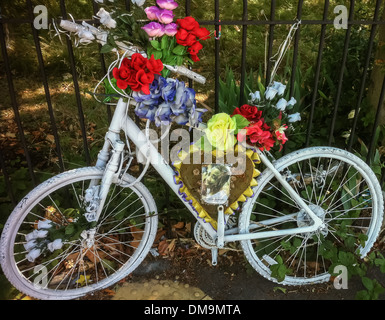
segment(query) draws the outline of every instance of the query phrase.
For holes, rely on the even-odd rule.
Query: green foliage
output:
[[[281,256],[279,254],[276,258],[276,264],[272,264],[270,267],[271,272],[271,276],[275,278],[278,282],[282,282],[285,279],[286,275],[290,274],[292,273],[292,269],[287,268]]]

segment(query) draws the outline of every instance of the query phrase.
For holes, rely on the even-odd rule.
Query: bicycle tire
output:
[[[276,169],[286,175],[286,179],[327,225],[328,229],[311,233],[265,239],[241,241],[243,251],[251,266],[266,279],[286,285],[302,285],[326,282],[330,280],[329,269],[333,264],[324,257],[332,259],[336,251],[332,246],[348,247],[363,257],[368,254],[378,236],[382,223],[384,206],[382,190],[375,174],[364,161],[347,151],[330,147],[311,147],[288,154],[274,163]],[[298,209],[292,199],[280,189],[271,170],[265,169],[258,179],[258,185],[254,189],[254,195],[245,205],[240,215],[239,222],[240,233],[247,233],[251,225],[258,231],[268,231],[309,225],[306,214]],[[277,277],[277,271],[283,265],[287,273],[281,278]],[[338,184],[333,180],[341,177],[342,181]],[[295,269],[294,274],[289,272],[291,266]],[[255,207],[261,212],[253,213]],[[272,220],[274,216],[282,220]],[[326,182],[322,183],[322,174]]]
[[[23,198],[11,214],[6,223],[2,234],[0,251],[1,265],[5,275],[13,286],[27,295],[37,299],[58,300],[74,299],[108,287],[125,277],[135,269],[143,260],[152,246],[157,230],[157,210],[153,197],[145,186],[141,182],[127,188],[123,186],[134,182],[135,178],[129,175],[124,175],[118,184],[114,183],[110,188],[109,201],[105,203],[103,214],[95,227],[96,231],[93,244],[86,248],[84,239],[79,234],[81,227],[86,228],[78,221],[83,221],[72,206],[77,203],[81,208],[86,181],[100,181],[103,175],[103,170],[95,167],[86,167],[65,172],[51,178],[39,185]],[[24,253],[20,247],[26,245],[25,235],[28,230],[32,230],[30,224],[36,231],[36,217],[38,222],[44,221],[55,226],[48,234],[54,233],[64,229],[64,234],[72,230],[77,230],[72,237],[79,238],[64,243],[62,247],[52,252],[45,247],[41,251],[48,255],[48,257],[42,254],[32,262],[28,261],[31,257],[25,258],[32,252]],[[47,268],[44,283],[42,274],[35,267],[41,265]],[[52,285],[59,277],[64,277],[59,284]],[[29,276],[32,266],[34,270],[35,276]],[[52,205],[41,209],[52,200]],[[47,219],[47,208],[52,211]],[[59,201],[64,201],[67,206],[63,206]],[[77,214],[74,220],[70,214]],[[52,258],[53,253],[58,256]],[[118,206],[113,207],[117,202]]]

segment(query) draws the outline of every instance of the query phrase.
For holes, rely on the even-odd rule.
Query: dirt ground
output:
[[[309,286],[285,286],[270,281],[261,276],[249,266],[241,252],[233,251],[226,251],[218,257],[218,266],[211,266],[211,251],[196,246],[188,250],[176,250],[174,254],[156,257],[149,254],[140,266],[128,277],[112,288],[96,293],[92,296],[88,296],[83,299],[102,300],[110,299],[115,300],[355,300],[355,296],[358,291],[364,289],[360,278],[353,278],[348,280],[348,289],[335,289],[332,282]],[[373,270],[370,276],[375,278],[385,286],[385,276],[379,272]],[[379,299],[385,300],[384,293]]]

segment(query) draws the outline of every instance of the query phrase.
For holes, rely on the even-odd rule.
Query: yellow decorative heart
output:
[[[210,223],[215,229],[217,224],[217,205],[204,203],[201,199],[201,193],[202,165],[207,155],[199,148],[192,144],[188,152],[180,151],[178,155],[179,160],[174,162],[175,174],[174,178],[175,182],[180,185],[179,189],[179,193],[194,209],[198,213],[199,217]],[[244,202],[253,195],[252,187],[256,186],[258,182],[254,179],[261,173],[255,168],[255,164],[260,164],[260,159],[257,153],[252,150],[246,150],[246,169],[241,172],[233,171],[231,176],[230,189],[230,193],[227,204],[223,205],[225,214],[233,214],[240,206],[239,202]],[[219,155],[221,158],[217,161],[217,153],[214,149],[212,152],[212,163],[216,163],[232,164],[236,169],[238,162],[232,163],[227,162],[226,154]],[[237,145],[235,148],[235,157],[241,148]],[[198,164],[193,162],[199,162]],[[200,159],[200,161],[195,160]]]

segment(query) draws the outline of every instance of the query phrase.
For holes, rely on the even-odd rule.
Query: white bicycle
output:
[[[224,212],[222,204],[217,206],[217,219],[215,224],[201,218],[192,201],[187,201],[175,179],[175,168],[166,162],[147,136],[129,116],[130,100],[119,99],[105,141],[95,166],[68,171],[53,177],[39,185],[23,198],[11,214],[3,229],[0,251],[1,266],[7,278],[17,289],[32,297],[40,299],[74,299],[112,285],[128,275],[138,267],[151,249],[157,232],[158,212],[153,196],[140,181],[150,163],[197,220],[193,235],[199,244],[212,250],[213,264],[217,263],[217,251],[229,242],[240,241],[244,253],[252,267],[265,278],[277,282],[272,271],[275,265],[282,265],[287,271],[284,278],[279,280],[284,285],[302,285],[329,281],[331,261],[326,256],[331,247],[347,246],[362,256],[367,255],[379,234],[383,217],[383,197],[380,185],[374,173],[366,163],[356,156],[346,151],[330,147],[313,147],[293,152],[277,160],[271,158],[269,153],[256,150],[264,170],[257,178],[257,185],[252,188],[252,194],[232,215],[237,218],[237,224]],[[137,179],[127,173],[131,161],[138,154],[131,150],[130,143],[145,157],[145,168]],[[200,75],[191,73],[195,79]]]

